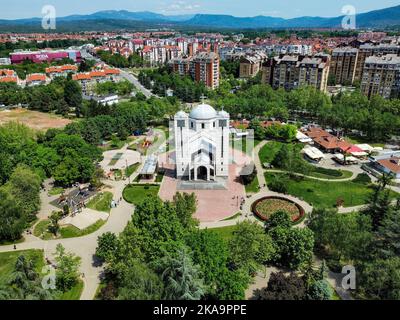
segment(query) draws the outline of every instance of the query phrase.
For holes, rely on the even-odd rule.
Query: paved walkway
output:
[[[265,140],[261,142],[254,148],[254,160],[255,166],[257,170],[257,176],[260,188],[260,190],[268,189],[267,186],[266,180],[264,174],[264,169],[260,160],[259,156],[258,156],[260,149],[268,143],[269,142]]]
[[[91,300],[95,297],[96,291],[100,282],[100,276],[103,269],[95,257],[95,253],[97,245],[97,237],[107,232],[118,234],[123,231],[127,224],[130,220],[134,210],[134,206],[122,200],[118,207],[111,209],[110,215],[106,224],[102,226],[99,230],[86,236],[73,238],[51,240],[47,241],[37,238],[32,235],[25,236],[25,242],[16,245],[17,250],[39,249],[44,250],[45,257],[53,261],[53,255],[58,244],[62,244],[67,250],[81,257],[81,263],[80,272],[84,275],[82,278],[84,285],[83,291],[80,300]],[[106,180],[106,184],[111,186],[113,190],[113,195],[114,199],[118,199],[122,197],[122,193],[128,181],[114,181]],[[43,201],[39,216],[46,219],[49,213],[45,210],[52,210],[49,200],[53,199],[53,197],[48,197],[46,191],[42,191],[41,198]],[[0,252],[4,252],[15,251],[12,244],[4,246],[0,246]],[[131,180],[135,179],[138,173],[138,171],[132,175]]]

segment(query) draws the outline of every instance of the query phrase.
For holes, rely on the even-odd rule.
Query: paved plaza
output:
[[[139,152],[131,150],[125,149],[121,149],[119,150],[113,150],[107,151],[103,153],[104,158],[100,163],[101,166],[106,173],[113,169],[125,169],[127,165],[129,166],[141,162],[141,156]],[[116,162],[117,163],[109,165],[111,164],[109,163],[115,158],[113,157],[117,157],[121,152],[122,154]]]
[[[244,159],[239,157],[235,164],[231,164],[229,167],[229,177],[223,190],[178,190],[178,181],[175,176],[175,166],[169,159],[174,158],[173,152],[169,154],[160,155],[159,160],[160,166],[166,170],[166,174],[162,183],[159,193],[160,198],[164,200],[172,200],[174,195],[178,192],[195,193],[198,201],[198,207],[195,216],[201,222],[210,222],[219,221],[236,214],[236,213],[240,211],[240,203],[241,199],[246,197],[244,185],[242,184],[238,175],[241,169],[240,165],[244,165]]]
[[[76,227],[81,230],[86,228],[92,225],[98,221],[98,220],[102,220],[105,221],[108,219],[109,215],[108,213],[104,212],[97,211],[89,208],[84,208],[81,212],[74,215],[74,216],[70,215],[60,221],[61,226],[62,225],[72,225]]]

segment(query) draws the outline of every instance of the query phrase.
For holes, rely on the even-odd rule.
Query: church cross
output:
[[[204,104],[204,100],[207,98],[204,94],[200,97],[202,100],[202,104]]]

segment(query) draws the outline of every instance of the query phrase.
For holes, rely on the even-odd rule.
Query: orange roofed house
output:
[[[46,68],[45,73],[52,79],[56,78],[54,77],[62,76],[66,77],[69,73],[75,73],[78,71],[78,67],[74,65],[65,65],[61,66],[54,66]]]
[[[47,81],[46,75],[45,74],[35,73],[37,74],[33,74],[27,75],[26,80],[26,86],[44,85]]]
[[[396,179],[400,179],[400,155],[396,156],[393,156],[389,158],[378,160],[376,162],[378,169],[383,172],[389,174],[394,175],[392,176]]]
[[[20,81],[17,75],[14,70],[4,69],[0,69],[0,83],[12,83],[19,84],[20,82]]]
[[[78,73],[73,75],[72,79],[79,82],[82,86],[82,90],[85,95],[93,91],[98,83],[100,83],[108,81],[117,82],[121,79],[120,74],[120,69],[106,68],[102,70],[95,70],[90,72],[82,73]]]

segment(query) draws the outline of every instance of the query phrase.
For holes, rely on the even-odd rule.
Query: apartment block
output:
[[[191,72],[193,77],[196,82],[202,82],[208,87],[213,89],[219,87],[219,67],[220,63],[218,54],[211,52],[201,52],[194,57],[191,63]]]
[[[187,75],[191,75],[191,69],[192,58],[190,57],[181,57],[183,58],[178,58],[172,59],[169,63],[169,65],[173,72],[178,74],[182,76]]]
[[[400,54],[400,45],[392,44],[383,44],[375,45],[369,44],[365,44],[360,46],[358,56],[355,74],[354,81],[361,81],[363,73],[365,63],[367,58],[371,56],[381,56],[389,54],[393,54],[398,55]]]
[[[380,95],[385,98],[400,98],[400,57],[394,54],[387,54],[389,55],[367,57],[364,64],[363,73],[361,84],[361,91],[369,98],[375,95]]]
[[[256,54],[241,56],[240,59],[240,66],[239,77],[242,78],[251,78],[256,76],[261,69],[262,65],[262,64],[267,58],[268,57],[264,54],[254,53]]]
[[[281,56],[272,58],[263,65],[263,70],[262,81],[271,85],[275,89],[282,88],[286,90],[292,90],[304,85],[312,86],[322,91],[326,91],[329,68],[329,55],[302,56],[282,55]]]
[[[343,48],[337,48],[332,51],[332,55],[330,63],[330,75],[334,80],[335,84],[349,85],[353,83],[354,81],[357,63],[358,55],[358,49],[349,47],[345,47]]]

